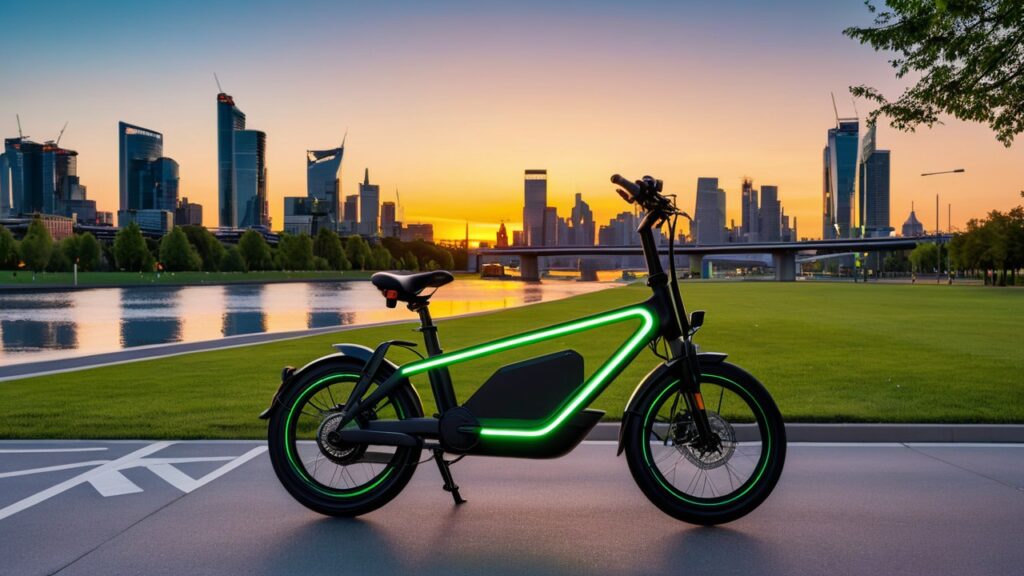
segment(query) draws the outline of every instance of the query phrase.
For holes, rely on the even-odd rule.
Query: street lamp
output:
[[[941,262],[941,246],[939,238],[940,232],[939,214],[940,208],[938,192],[936,195],[936,241],[938,266],[939,270],[937,271],[936,282],[938,285],[940,282]],[[965,168],[956,168],[958,169],[924,173],[921,174],[922,177],[946,174],[965,173]],[[952,277],[950,267],[948,249],[947,251],[947,270],[949,273],[949,283],[952,284]]]

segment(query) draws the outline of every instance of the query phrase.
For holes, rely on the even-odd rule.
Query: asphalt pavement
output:
[[[783,477],[772,496],[749,516],[716,529],[691,526],[664,516],[640,494],[611,442],[587,442],[563,459],[542,461],[468,457],[452,469],[468,503],[455,508],[433,465],[422,465],[405,491],[384,508],[356,520],[329,519],[307,510],[291,499],[275,479],[263,443],[222,441],[176,442],[0,441],[0,575],[237,574],[565,574],[1020,574],[1024,563],[1024,444],[791,444]]]

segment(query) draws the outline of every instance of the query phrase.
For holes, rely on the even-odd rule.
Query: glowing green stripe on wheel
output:
[[[767,446],[764,450],[764,459],[753,480],[748,480],[749,484],[742,492],[722,502],[703,502],[691,500],[672,485],[666,484],[659,469],[655,466],[651,459],[649,442],[648,438],[643,438],[642,451],[644,458],[658,483],[677,498],[691,504],[701,506],[719,506],[731,503],[745,495],[758,484],[766,469],[771,456],[771,433],[766,416],[760,405],[749,391],[735,381],[718,375],[703,373],[702,377],[716,379],[731,383],[749,397],[764,419],[767,442]],[[656,397],[643,421],[641,432],[645,437],[651,416],[663,396],[670,391],[676,390],[670,384]]]
[[[408,376],[436,368],[470,360],[502,351],[543,341],[634,318],[641,319],[641,325],[629,340],[602,367],[571,400],[561,411],[541,427],[532,429],[524,428],[509,428],[481,427],[480,435],[486,437],[521,438],[536,438],[546,436],[562,424],[588,401],[593,393],[606,383],[609,377],[629,361],[637,350],[648,342],[657,325],[656,317],[645,307],[637,306],[542,330],[501,340],[405,365],[401,370],[402,376]]]
[[[374,481],[368,485],[361,488],[342,491],[328,490],[307,475],[304,467],[297,462],[292,449],[292,428],[291,423],[296,410],[319,385],[329,380],[349,378],[358,380],[360,374],[344,373],[339,373],[327,376],[318,380],[305,389],[290,409],[285,424],[285,442],[286,454],[292,467],[311,488],[327,496],[346,498],[360,496],[374,489],[390,476],[395,468],[389,464],[386,470]],[[400,406],[396,401],[394,405],[400,420],[404,417]]]

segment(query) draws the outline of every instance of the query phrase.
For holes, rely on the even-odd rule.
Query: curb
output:
[[[835,443],[840,442],[873,443],[1024,443],[1024,425],[1018,424],[900,424],[788,423],[786,427],[787,442]],[[587,435],[587,440],[618,441],[619,422],[601,422]]]

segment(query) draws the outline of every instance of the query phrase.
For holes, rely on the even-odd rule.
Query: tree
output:
[[[95,236],[88,232],[79,236],[77,253],[79,269],[81,271],[88,271],[95,270],[100,263],[101,247]]]
[[[132,222],[117,233],[113,244],[113,252],[116,265],[119,269],[129,271],[149,271],[153,269],[154,259],[137,223]]]
[[[919,272],[930,270],[937,270],[937,255],[938,253],[936,244],[928,242],[929,243],[920,243],[913,249],[909,255],[909,259],[914,269]]]
[[[284,270],[310,270],[314,268],[313,255],[313,243],[311,238],[305,234],[292,235],[287,233],[283,233],[280,238],[278,249],[278,263],[280,268]]]
[[[369,245],[360,236],[354,235],[347,238],[345,244],[345,250],[347,258],[351,264],[352,269],[365,270],[372,266],[372,255]]]
[[[244,259],[242,256],[238,246],[230,246],[226,251],[225,256],[221,263],[221,270],[225,272],[246,272],[246,264]]]
[[[843,34],[879,50],[897,53],[890,63],[896,71],[896,77],[921,76],[914,85],[906,89],[898,99],[890,101],[877,89],[864,85],[851,87],[852,94],[877,103],[881,106],[869,114],[869,122],[874,124],[880,115],[888,116],[894,129],[913,131],[919,125],[931,126],[940,122],[939,115],[947,114],[962,120],[987,123],[1001,143],[1009,147],[1016,135],[1024,131],[1024,3],[1019,0],[886,0],[884,9],[880,13],[872,0],[866,0],[867,10],[876,15],[873,27],[849,27]]]
[[[272,268],[273,264],[272,256],[270,248],[261,234],[255,230],[249,229],[241,236],[238,247],[241,255],[246,265],[246,270],[266,270]]]
[[[18,253],[17,244],[12,234],[7,228],[0,226],[0,269],[7,268],[17,268],[18,260]]]
[[[201,226],[193,225],[189,225],[182,228],[190,243],[195,249],[202,261],[201,270],[212,272],[220,270],[222,261],[226,254],[226,249],[209,230]]]
[[[200,269],[203,262],[196,250],[190,243],[186,234],[180,227],[176,226],[162,238],[160,245],[160,261],[167,271],[191,271]]]
[[[32,220],[20,245],[21,258],[28,268],[36,272],[45,270],[53,251],[53,239],[38,215]]]
[[[54,243],[50,259],[47,265],[47,271],[54,272],[66,272],[71,271],[73,262],[77,258],[79,239],[73,235],[63,239],[62,241]]]
[[[327,262],[330,269],[339,270],[344,270],[351,267],[340,240],[337,234],[326,228],[321,228],[318,232],[313,245],[313,252],[316,257],[322,258]]]

